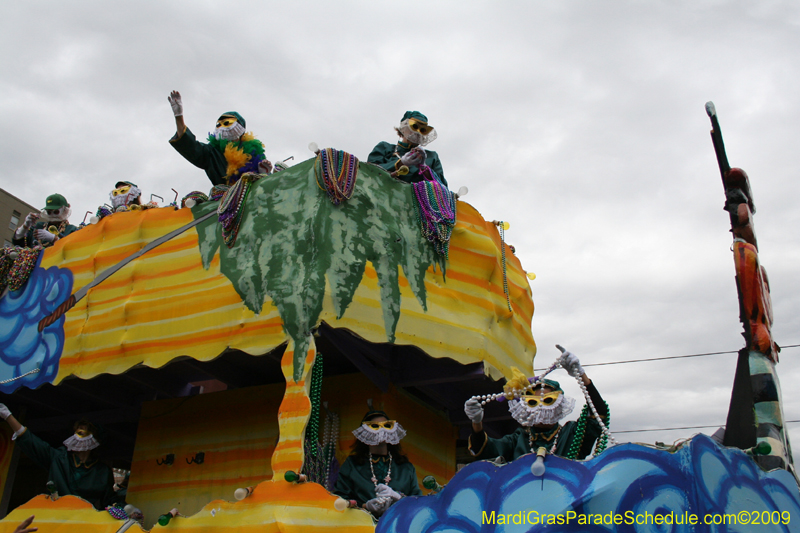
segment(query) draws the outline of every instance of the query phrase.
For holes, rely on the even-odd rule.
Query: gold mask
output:
[[[216,123],[216,128],[228,128],[237,122],[237,119],[233,117],[224,116],[220,117]]]
[[[426,123],[412,118],[408,118],[408,124],[409,128],[416,132],[418,132],[423,135],[428,135],[434,128]]]
[[[115,197],[127,194],[130,191],[131,187],[130,185],[124,185],[118,188],[117,188],[112,191],[112,195]]]
[[[396,421],[392,420],[388,420],[381,422],[365,422],[364,425],[373,430],[378,431],[383,428],[390,431],[394,428]]]
[[[542,406],[548,406],[553,405],[562,393],[560,390],[543,394],[529,394],[525,396],[523,401],[531,408]]]

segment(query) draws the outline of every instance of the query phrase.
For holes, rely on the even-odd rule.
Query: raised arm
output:
[[[183,107],[180,93],[173,90],[168,98],[168,100],[172,108],[175,117],[176,125],[176,132],[175,139],[180,139],[183,135],[186,129],[186,128],[183,116]]]
[[[0,418],[4,418],[16,435],[14,438],[24,453],[35,462],[45,469],[49,469],[53,454],[58,453],[49,444],[43,441],[22,425],[18,421],[4,404],[0,404]]]

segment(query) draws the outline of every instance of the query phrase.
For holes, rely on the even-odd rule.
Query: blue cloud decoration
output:
[[[376,533],[441,533],[580,532],[584,533],[633,532],[686,533],[762,531],[787,533],[800,531],[800,494],[797,483],[789,472],[782,470],[765,473],[743,451],[721,447],[707,436],[698,435],[675,454],[632,444],[615,446],[590,461],[578,462],[547,455],[545,476],[535,478],[530,470],[535,457],[532,453],[501,467],[484,460],[463,468],[439,494],[427,497],[406,497],[390,508],[378,524]],[[567,516],[576,515],[567,523],[541,523],[543,515]],[[670,523],[655,524],[654,515],[670,516]],[[692,525],[690,515],[697,516],[698,523]],[[619,523],[608,522],[617,516]],[[706,514],[711,524],[704,524]],[[578,522],[582,514],[584,525]]]
[[[71,295],[73,283],[72,271],[54,266],[46,269],[40,267],[41,255],[27,283],[20,290],[8,292],[0,301],[0,381],[6,381],[20,376],[37,368],[39,372],[0,385],[0,391],[10,393],[24,385],[30,388],[35,388],[44,383],[52,382],[57,375],[59,362],[63,350],[65,338],[64,329],[65,316],[61,316],[57,321],[39,332],[38,324],[41,319],[50,314]]]

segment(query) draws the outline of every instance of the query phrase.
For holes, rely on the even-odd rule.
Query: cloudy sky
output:
[[[774,336],[779,345],[800,345],[800,212],[794,207],[800,197],[797,163],[800,141],[800,3],[788,1],[692,1],[294,2],[88,2],[66,5],[62,2],[4,2],[0,8],[0,42],[2,46],[0,86],[0,186],[38,207],[50,192],[61,192],[72,202],[75,223],[104,203],[115,180],[126,179],[165,199],[210,187],[204,173],[185,162],[167,143],[176,128],[166,95],[175,88],[183,94],[186,123],[202,137],[222,111],[239,110],[274,160],[309,158],[308,142],[344,149],[364,159],[378,141],[395,139],[393,128],[407,109],[425,112],[440,136],[430,147],[439,153],[450,187],[469,186],[467,200],[489,219],[505,219],[512,225],[506,234],[528,271],[535,272],[533,333],[539,348],[537,368],[552,363],[558,342],[579,355],[585,364],[736,350],[742,347],[728,217],[703,105],[710,99],[716,103],[731,164],[749,172],[758,211],[755,220],[762,261],[770,274],[775,321]],[[735,364],[735,353],[694,358],[586,368],[611,406],[614,431],[725,424]],[[786,420],[800,420],[800,348],[785,348],[779,367]],[[618,440],[671,443],[694,432],[685,430],[618,434]],[[788,424],[796,447],[800,449],[800,424]]]

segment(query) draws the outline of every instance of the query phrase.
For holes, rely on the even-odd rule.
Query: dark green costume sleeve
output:
[[[360,507],[366,500],[358,500],[356,492],[356,479],[354,476],[354,464],[351,457],[347,459],[340,469],[338,475],[335,485],[333,489],[333,493],[347,500],[356,500]]]
[[[394,154],[396,145],[385,142],[381,142],[377,145],[376,145],[368,157],[368,162],[379,166],[390,172],[395,171],[395,165],[398,159]]]
[[[67,225],[64,231],[59,234],[59,237],[62,238],[75,232],[79,230],[80,228],[73,225]]]
[[[187,127],[183,135],[177,139],[177,134],[169,141],[175,150],[183,156],[186,160],[205,171],[209,179],[215,185],[226,184],[227,162],[223,154],[215,148],[207,144],[197,141],[191,130]]]
[[[29,229],[26,233],[24,233],[22,237],[18,238],[16,232],[14,234],[12,238],[12,244],[16,246],[27,246],[25,245],[31,246],[33,242],[33,229]]]
[[[530,453],[530,449],[527,435],[522,428],[518,428],[515,432],[498,439],[488,437],[485,432],[472,434],[468,442],[470,451],[476,458],[487,459],[491,460],[502,455],[506,461],[511,461],[526,453]]]
[[[387,142],[381,142],[373,149],[368,158],[368,162],[378,165],[391,173],[397,168],[399,159],[395,152],[401,156],[408,152],[409,150]],[[426,165],[430,167],[439,178],[446,187],[448,183],[444,177],[441,162],[436,151],[426,151]],[[407,183],[413,183],[421,181],[424,179],[419,173],[419,167],[410,165],[408,174],[396,178]]]
[[[56,460],[60,450],[55,449],[35,435],[31,431],[27,429],[21,436],[20,434],[15,441],[25,455],[27,456],[43,469],[49,470],[53,461]]]
[[[407,496],[423,496],[422,492],[419,486],[415,468],[410,462],[400,466],[408,468],[403,468],[403,471],[408,471],[406,476],[405,474],[403,478],[403,486],[399,489],[395,487],[390,482],[390,486],[399,492]]]

